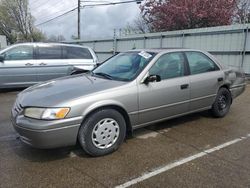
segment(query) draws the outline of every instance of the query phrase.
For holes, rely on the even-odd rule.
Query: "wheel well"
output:
[[[229,90],[230,92],[229,85],[225,84],[220,87],[221,88],[225,88]]]
[[[126,110],[119,106],[113,105],[106,105],[108,106],[104,106],[94,109],[88,113],[84,119],[84,120],[88,118],[90,116],[97,111],[101,109],[114,109],[118,111],[120,113],[121,113],[124,118],[124,119],[126,123],[126,129],[127,135],[131,134],[132,132],[132,128],[131,124],[130,119],[126,111]]]
[[[231,95],[231,93],[229,85],[225,84],[220,87],[221,88],[226,88],[230,93]],[[231,105],[233,101],[232,95],[231,96]]]

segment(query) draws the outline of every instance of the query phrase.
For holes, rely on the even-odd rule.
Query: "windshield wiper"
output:
[[[101,76],[108,79],[113,80],[113,77],[110,75],[102,72],[98,72],[96,73],[92,72],[92,74],[96,75]]]

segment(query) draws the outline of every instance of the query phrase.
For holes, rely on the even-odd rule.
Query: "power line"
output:
[[[38,17],[40,21],[40,22],[47,21],[47,20],[55,17],[56,16],[60,15],[62,13],[66,12],[66,11],[70,9],[66,9],[67,10],[63,9],[65,10],[59,10],[61,11],[54,12],[45,16],[46,17],[41,17],[37,16],[40,14],[34,16],[37,17]],[[69,8],[71,9],[70,10],[75,7],[76,6],[73,6]]]
[[[90,5],[92,4],[86,5],[82,5],[81,9],[82,8],[87,7],[102,6],[111,5],[123,4],[135,2],[137,3],[143,1],[141,0],[131,0],[129,1],[116,2],[102,3],[98,4],[94,4]]]
[[[142,1],[140,0],[130,0],[128,1],[116,2],[102,3],[98,4],[94,4],[82,5],[81,8],[89,7],[102,6],[114,5],[121,4],[136,2],[137,3]],[[55,17],[41,23],[35,25],[35,26],[39,26],[47,23],[52,21],[65,15],[69,13],[74,11],[74,10],[78,9],[78,6],[66,12]]]
[[[34,1],[29,0],[28,0],[29,4],[29,5],[33,5],[40,2],[38,1],[40,0],[35,0],[37,1],[33,0]]]
[[[72,12],[78,8],[79,7],[76,7],[62,14],[48,20],[41,23],[35,25],[35,26],[39,26],[45,24],[54,20],[58,18],[62,17],[67,14],[71,12]]]
[[[36,14],[41,12],[46,8],[50,7],[51,6],[55,7],[55,9],[59,10],[64,7],[65,7],[65,4],[61,2],[63,1],[61,0],[57,0],[59,1],[55,1],[43,4],[42,5],[35,8],[32,8],[32,11],[36,13]],[[70,5],[75,5],[72,7],[78,6],[74,3],[70,3]]]
[[[34,9],[41,8],[39,7],[43,6],[49,2],[49,0],[47,0],[47,1],[39,3],[38,4],[37,6],[33,7],[32,7],[30,3],[30,6],[33,10]],[[31,4],[34,5],[34,4],[35,3]]]

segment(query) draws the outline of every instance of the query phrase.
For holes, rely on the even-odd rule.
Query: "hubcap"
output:
[[[92,132],[92,142],[97,148],[102,149],[106,149],[112,146],[117,140],[119,136],[119,126],[117,122],[113,119],[109,118],[107,118],[100,120],[94,127],[94,128]]]
[[[226,96],[222,95],[218,98],[218,106],[220,110],[224,110],[227,106],[227,100]]]

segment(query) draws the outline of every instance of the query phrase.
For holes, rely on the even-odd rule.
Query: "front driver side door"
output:
[[[139,124],[144,125],[151,122],[155,122],[172,117],[188,112],[189,106],[189,98],[190,94],[189,81],[186,76],[187,72],[186,68],[185,55],[181,52],[175,52],[173,53],[169,53],[162,55],[150,69],[149,71],[149,75],[158,75],[162,78],[160,82],[153,82],[146,84],[142,83],[138,86],[139,98]]]
[[[36,72],[36,68],[34,64],[33,55],[33,45],[18,45],[20,46],[13,47],[7,50],[2,54],[5,58],[4,62],[0,62],[0,83],[1,87],[19,87],[28,86],[36,83],[37,81]]]

